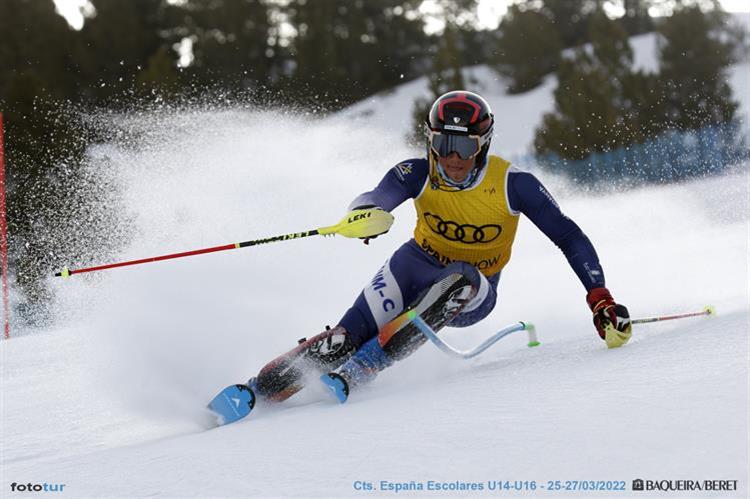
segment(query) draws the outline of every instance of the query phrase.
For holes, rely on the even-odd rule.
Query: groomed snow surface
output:
[[[266,362],[338,320],[387,257],[410,236],[416,215],[409,202],[396,210],[393,230],[366,246],[357,240],[317,237],[55,280],[57,322],[46,330],[16,330],[12,341],[2,341],[0,497],[210,497],[289,496],[331,497],[426,496],[748,497],[748,371],[750,312],[748,291],[749,181],[747,163],[726,176],[636,190],[587,193],[570,188],[561,178],[538,172],[567,214],[583,228],[597,248],[612,292],[637,317],[695,311],[713,303],[719,316],[636,326],[632,342],[622,349],[608,350],[593,330],[582,287],[560,252],[526,218],[521,222],[512,258],[501,279],[499,304],[487,320],[468,329],[449,329],[440,334],[458,348],[470,348],[501,327],[521,319],[536,323],[542,346],[527,349],[523,335],[511,336],[471,361],[452,359],[428,344],[340,406],[312,387],[278,407],[260,407],[243,422],[208,430],[205,403],[224,385],[247,380]],[[354,129],[345,118],[309,122],[275,112],[224,111],[142,115],[123,126],[138,130],[138,144],[101,146],[91,152],[93,162],[122,192],[123,219],[133,228],[133,242],[119,254],[101,254],[101,262],[126,260],[311,229],[337,222],[350,198],[376,184],[389,166],[415,154],[401,145],[401,132],[363,121]],[[635,480],[737,480],[738,490],[727,492],[631,492],[631,482]],[[381,491],[381,482],[428,482],[481,482],[483,491]],[[624,481],[625,492],[549,491],[540,487],[554,481]],[[488,481],[536,482],[537,490],[488,491]],[[13,483],[65,485],[63,492],[11,492]],[[539,99],[526,111],[538,117],[546,101]],[[411,116],[406,100],[399,111]]]

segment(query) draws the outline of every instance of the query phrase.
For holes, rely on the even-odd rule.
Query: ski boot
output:
[[[297,347],[267,364],[256,377],[251,378],[246,384],[237,384],[226,387],[210,401],[207,407],[215,416],[217,425],[225,425],[242,419],[252,411],[258,397],[275,402],[284,400],[303,388],[306,375],[310,373],[320,373],[340,367],[355,351],[348,334],[341,326],[325,331],[310,339],[303,338],[299,340]]]
[[[271,401],[278,402],[285,400],[303,388],[306,375],[313,373],[317,374],[336,369],[349,359],[354,353],[355,349],[346,330],[340,326],[329,329],[309,339],[303,338],[298,341],[298,346],[286,354],[282,355],[270,362],[260,370],[259,374],[248,383],[258,396]]]
[[[368,383],[376,377],[379,372],[389,366],[394,362],[381,346],[378,341],[378,336],[367,341],[339,370],[322,375],[319,380],[328,388],[340,403],[346,402],[351,388]]]

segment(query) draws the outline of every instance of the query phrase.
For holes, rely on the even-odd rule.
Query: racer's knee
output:
[[[485,318],[494,308],[497,298],[496,285],[498,279],[493,276],[493,284],[481,273],[473,267],[470,268],[474,270],[474,278],[478,281],[477,288],[477,292],[473,299],[466,304],[460,313],[446,324],[450,327],[466,327],[475,324]]]
[[[460,262],[453,262],[447,265],[438,275],[433,282],[435,283],[441,280],[445,277],[452,274],[461,274],[467,278],[475,289],[479,289],[482,279],[486,280],[482,274],[473,266],[465,262],[458,261]]]

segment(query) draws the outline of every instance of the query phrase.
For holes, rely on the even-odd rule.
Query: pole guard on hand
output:
[[[394,218],[392,214],[377,207],[356,209],[349,212],[338,224],[331,226],[318,229],[318,232],[323,235],[334,234],[338,234],[348,238],[370,238],[387,232],[393,224]]]

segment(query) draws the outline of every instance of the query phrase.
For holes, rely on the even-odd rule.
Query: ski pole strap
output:
[[[698,312],[687,313],[674,315],[645,318],[634,319],[630,321],[633,324],[640,324],[671,320],[700,316],[705,316],[716,315],[716,309],[710,305],[705,307],[702,311]]]

